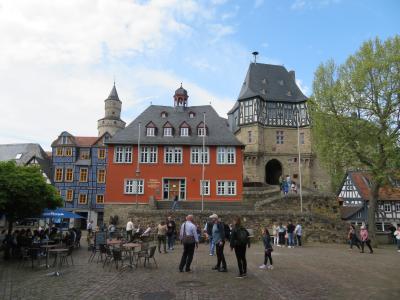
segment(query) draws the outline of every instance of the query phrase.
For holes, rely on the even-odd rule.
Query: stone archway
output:
[[[279,178],[281,177],[282,173],[282,165],[277,159],[273,159],[269,161],[268,161],[265,167],[265,180],[267,184],[274,185],[279,185]]]

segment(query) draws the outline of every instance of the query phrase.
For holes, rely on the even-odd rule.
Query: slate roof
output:
[[[120,101],[116,88],[115,83],[114,83],[113,87],[107,99],[105,100],[116,100]]]
[[[341,206],[340,209],[341,218],[343,219],[347,219],[351,217],[363,208],[363,206]]]
[[[294,103],[307,101],[307,97],[303,94],[297,85],[294,78],[294,71],[288,72],[284,66],[258,63],[251,63],[248,70],[246,77],[241,89],[238,99],[239,100],[250,98],[258,96],[267,101],[273,101],[292,102]]]
[[[49,157],[39,144],[31,143],[23,143],[21,144],[8,144],[0,145],[0,161],[5,161],[14,160],[19,165],[25,165],[29,163],[33,158],[36,158],[42,170],[50,180],[52,178],[51,165],[51,161]],[[20,153],[21,155],[17,160],[17,155],[19,156]]]
[[[349,171],[345,177],[346,179],[348,174],[356,187],[361,196],[365,200],[369,200],[371,197],[371,188],[369,182],[372,182],[371,176],[368,172],[358,171]],[[379,196],[378,200],[383,201],[400,201],[400,188],[387,185],[379,189]]]
[[[206,112],[206,125],[208,133],[205,139],[206,145],[225,146],[244,146],[237,139],[229,129],[226,119],[221,118],[213,108],[209,105],[204,106],[178,107],[151,105],[124,129],[117,132],[106,144],[136,144],[138,140],[138,123],[141,122],[141,136],[140,143],[151,145],[202,145],[202,137],[197,136],[197,127],[203,120],[203,112]],[[191,133],[189,137],[181,137],[179,134],[179,127],[184,121],[191,127]],[[157,136],[152,137],[146,136],[146,125],[151,122],[154,123],[158,130]],[[163,126],[168,122],[174,127],[175,132],[173,137],[163,137]],[[161,112],[167,112],[167,117],[161,118]],[[193,119],[188,116],[190,112],[196,113]]]

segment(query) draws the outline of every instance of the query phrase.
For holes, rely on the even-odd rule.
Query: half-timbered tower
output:
[[[242,197],[243,170],[242,165],[242,145],[230,131],[226,119],[221,118],[211,105],[197,106],[188,106],[188,92],[182,86],[174,93],[174,106],[167,106],[151,105],[124,129],[118,132],[107,142],[109,155],[107,171],[106,209],[112,211],[135,203],[148,204],[150,199],[157,201],[178,199],[184,201],[200,201],[203,197],[205,201],[240,201]]]
[[[368,214],[368,202],[371,196],[371,177],[367,172],[355,171],[347,172],[347,173],[337,194],[338,200],[341,206],[341,213],[342,219],[355,224],[360,225],[367,222]],[[376,217],[376,228],[380,231],[387,231],[389,226],[392,224],[400,224],[400,186],[395,182],[391,182],[393,183],[380,189]]]
[[[294,181],[298,180],[298,136],[297,127],[300,131],[299,135],[301,158],[301,169],[304,186],[310,186],[329,187],[329,181],[325,173],[319,169],[312,151],[311,143],[310,120],[307,105],[307,98],[296,84],[294,71],[287,71],[284,66],[256,63],[251,63],[240,91],[237,101],[228,114],[228,118],[231,129],[239,140],[246,145],[244,156],[244,182],[263,183],[274,185],[278,184],[281,176],[290,175]]]

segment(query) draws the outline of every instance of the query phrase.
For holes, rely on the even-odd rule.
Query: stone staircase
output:
[[[215,201],[214,201],[204,201],[204,210],[211,211],[235,211],[253,209],[251,206],[246,203],[240,202]],[[202,205],[201,201],[179,201],[177,210],[197,210],[195,211],[201,210]],[[162,210],[171,210],[174,201],[164,200],[162,201],[157,201],[156,204],[157,209]]]

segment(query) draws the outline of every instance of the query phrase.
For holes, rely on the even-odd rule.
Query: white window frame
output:
[[[210,180],[200,180],[200,195],[203,195],[203,188],[204,190],[204,196],[209,196],[210,194]]]
[[[198,136],[202,137],[205,136],[206,136],[206,127],[198,127],[197,132]]]
[[[389,213],[393,212],[392,211],[391,203],[384,203],[384,212]]]
[[[155,128],[153,127],[147,127],[146,130],[146,136],[151,136],[151,137],[155,136]]]
[[[304,132],[302,132],[299,134],[300,144],[303,145],[305,144],[305,136]]]
[[[209,151],[209,147],[205,147],[204,148],[204,155],[202,150],[203,148],[203,147],[199,146],[194,146],[196,147],[191,147],[191,156],[190,154],[191,160],[191,164],[201,164],[203,163],[202,160],[204,157],[204,164],[209,164],[209,158],[210,156]]]
[[[400,203],[397,203],[395,204],[396,212],[400,212]]]
[[[124,194],[143,195],[144,193],[144,179],[125,179],[124,182]]]
[[[167,164],[182,164],[183,162],[183,151],[182,147],[175,147],[167,146],[165,147],[164,148],[164,163]]]
[[[157,146],[141,146],[140,149],[140,163],[157,163],[158,157],[158,150]]]
[[[114,150],[114,163],[132,163],[132,146],[116,146]]]
[[[236,151],[235,147],[217,147],[217,164],[228,164],[232,165],[236,164]]]
[[[235,196],[237,193],[237,184],[236,180],[218,180],[216,181],[216,185],[217,195],[220,196]]]
[[[189,135],[189,128],[187,127],[181,127],[180,130],[180,136],[184,137],[188,137]]]
[[[167,137],[171,137],[173,136],[172,131],[172,127],[167,127],[163,128],[163,136]]]
[[[277,130],[276,133],[276,144],[284,144],[284,131],[282,130]]]

